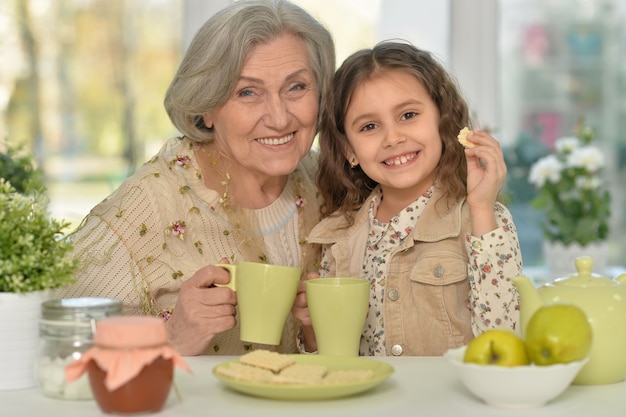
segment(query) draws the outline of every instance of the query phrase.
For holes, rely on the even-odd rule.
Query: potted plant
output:
[[[17,192],[24,194],[44,193],[46,189],[43,174],[40,170],[36,168],[33,157],[20,146],[12,146],[6,142],[0,145],[0,177],[11,183]]]
[[[574,135],[557,139],[553,152],[537,161],[531,168],[528,180],[540,191],[532,202],[533,207],[545,212],[545,218],[541,225],[544,237],[545,256],[552,276],[575,271],[574,262],[576,256],[591,255],[599,272],[606,266],[607,243],[610,217],[610,194],[603,176],[604,156],[601,150],[593,145],[594,131],[581,124]],[[556,265],[558,261],[562,266]]]
[[[0,174],[0,318],[0,339],[2,343],[0,347],[0,389],[16,389],[36,386],[33,364],[36,357],[38,344],[38,322],[41,303],[49,297],[50,291],[73,282],[73,273],[77,267],[77,262],[71,255],[73,244],[64,237],[63,230],[69,223],[51,218],[48,212],[48,201],[43,192],[43,182],[38,174],[20,177],[24,193],[18,191],[11,183],[12,173],[23,173],[17,165],[32,164],[32,160],[28,157],[20,159],[12,159],[8,165],[5,152],[2,156],[3,165]],[[4,170],[9,165],[15,170]]]

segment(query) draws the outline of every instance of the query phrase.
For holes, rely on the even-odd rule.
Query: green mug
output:
[[[330,278],[314,278],[306,281],[306,294],[308,307],[317,343],[318,353],[322,355],[337,356],[358,356],[361,336],[369,306],[370,282],[365,278],[334,277]]]
[[[229,287],[236,293],[240,325],[240,339],[244,341],[272,345],[279,345],[286,320],[295,299],[301,275],[301,268],[265,264],[253,262],[240,262],[235,264],[215,264],[230,271],[231,278],[228,284],[217,284],[215,285]]]

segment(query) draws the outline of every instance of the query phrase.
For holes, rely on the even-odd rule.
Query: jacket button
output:
[[[393,301],[397,301],[399,298],[399,294],[397,290],[393,289],[389,291],[388,294],[389,299]]]
[[[394,344],[391,350],[393,356],[398,356],[402,355],[403,349],[401,345],[397,344],[395,346]]]
[[[438,265],[434,268],[433,275],[438,278],[439,278],[443,277],[444,273],[444,269],[443,266],[439,265]]]

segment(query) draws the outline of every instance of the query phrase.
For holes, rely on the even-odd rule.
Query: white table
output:
[[[244,395],[226,388],[210,371],[216,365],[233,357],[185,357],[194,374],[176,371],[175,382],[182,396],[182,402],[178,401],[173,390],[164,409],[156,415],[160,417],[178,416],[253,417],[319,417],[346,416],[370,417],[434,416],[485,417],[528,416],[599,417],[626,416],[626,382],[597,386],[571,386],[559,397],[541,408],[529,410],[509,410],[496,408],[486,405],[469,393],[458,379],[452,366],[442,357],[389,357],[377,359],[392,364],[396,372],[387,380],[370,391],[351,397],[326,401],[292,402],[270,400]],[[0,391],[0,417],[86,417],[103,415],[94,401],[57,400],[45,397],[36,389],[11,391]]]

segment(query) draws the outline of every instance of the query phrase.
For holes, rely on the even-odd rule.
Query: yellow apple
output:
[[[511,331],[503,329],[492,329],[484,332],[475,338],[471,340],[466,349],[464,356],[464,362],[468,362],[487,365],[490,364],[510,367],[528,365],[530,362],[524,341],[515,333]]]
[[[592,340],[592,329],[587,317],[582,309],[572,304],[559,303],[542,306],[536,311],[528,322],[526,332],[526,346],[531,361],[538,365],[548,365],[558,363],[566,363],[581,360],[587,356],[591,348]]]

